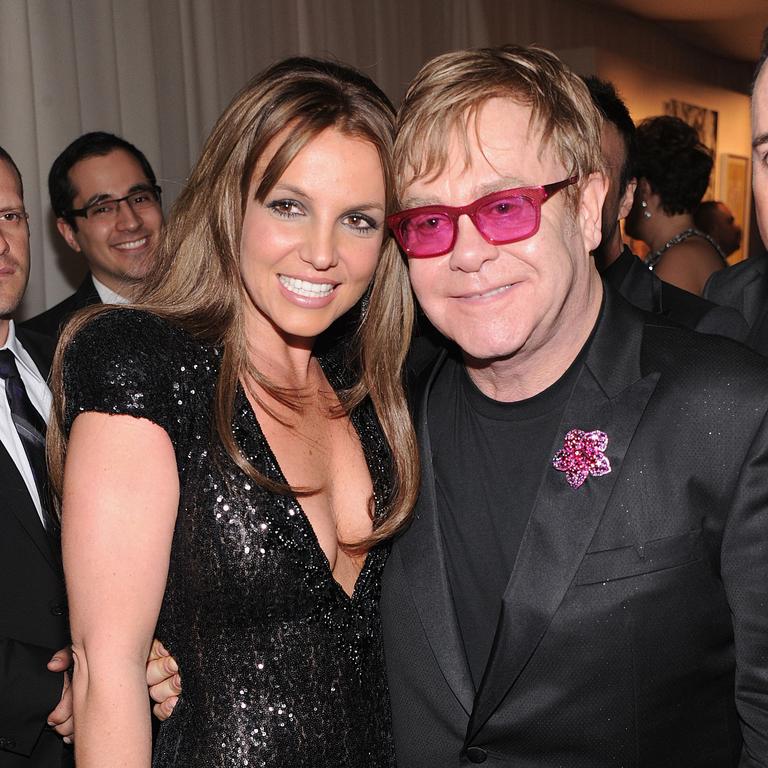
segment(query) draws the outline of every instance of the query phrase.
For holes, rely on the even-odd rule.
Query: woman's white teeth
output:
[[[332,291],[335,285],[328,283],[313,283],[295,278],[280,275],[279,280],[288,290],[301,296],[310,298],[323,297],[329,295]]]

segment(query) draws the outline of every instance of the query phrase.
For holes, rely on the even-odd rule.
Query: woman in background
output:
[[[58,401],[51,448],[52,470],[62,495],[63,552],[71,615],[78,768],[150,765],[150,724],[144,668],[155,627],[159,638],[178,661],[185,691],[158,738],[154,766],[393,766],[378,610],[379,587],[388,538],[403,525],[416,496],[418,480],[415,441],[400,380],[413,313],[405,267],[384,226],[394,202],[391,161],[393,110],[385,96],[367,77],[340,65],[297,57],[268,68],[237,96],[215,126],[166,226],[150,281],[137,307],[89,311],[68,326],[54,368]]]
[[[726,266],[725,258],[713,239],[695,227],[693,215],[707,189],[713,164],[711,152],[700,142],[697,131],[676,117],[660,116],[643,120],[637,128],[637,160],[635,171],[638,180],[633,207],[625,221],[627,235],[644,241],[651,249],[644,262],[660,279],[701,296],[706,281],[712,273]]]

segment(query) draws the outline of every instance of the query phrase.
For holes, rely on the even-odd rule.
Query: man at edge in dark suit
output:
[[[72,737],[71,698],[67,668],[71,662],[63,581],[53,521],[46,514],[46,505],[12,416],[5,378],[0,378],[0,561],[0,768],[58,768],[71,765],[71,750],[63,744]],[[54,349],[50,338],[14,326],[11,315],[23,297],[29,270],[29,233],[20,173],[7,152],[0,147],[0,354],[9,353],[32,407],[45,419],[50,407],[50,395],[45,382]]]
[[[77,310],[95,303],[123,304],[130,301],[151,265],[153,252],[163,221],[159,189],[153,169],[142,152],[128,141],[109,133],[91,132],[79,137],[64,149],[51,166],[48,182],[51,205],[57,219],[57,229],[73,251],[82,253],[90,271],[75,293],[58,304],[24,323],[25,327],[57,338],[65,321]]]
[[[768,256],[765,252],[762,256],[749,258],[724,270],[714,273],[705,285],[704,296],[713,301],[736,308],[742,313],[750,327],[747,344],[764,355],[768,355]],[[768,244],[768,66],[768,27],[763,36],[761,50],[752,85],[751,110],[753,156],[752,160],[753,190],[758,227],[764,244]]]

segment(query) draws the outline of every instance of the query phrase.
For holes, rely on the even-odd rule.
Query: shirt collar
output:
[[[129,299],[122,296],[101,282],[91,273],[91,278],[95,288],[103,304],[116,304],[120,305],[130,303]]]
[[[0,345],[0,349],[7,349],[12,352],[18,364],[24,367],[27,372],[38,380],[44,382],[32,359],[23,347],[16,334],[14,321],[10,319],[7,337],[5,344]]]

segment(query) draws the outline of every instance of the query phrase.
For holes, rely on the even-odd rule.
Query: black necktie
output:
[[[46,526],[50,529],[51,520],[49,513],[47,476],[45,453],[46,424],[31,402],[19,373],[13,353],[6,348],[0,352],[0,376],[5,382],[5,390],[13,422],[22,444],[35,480]]]

